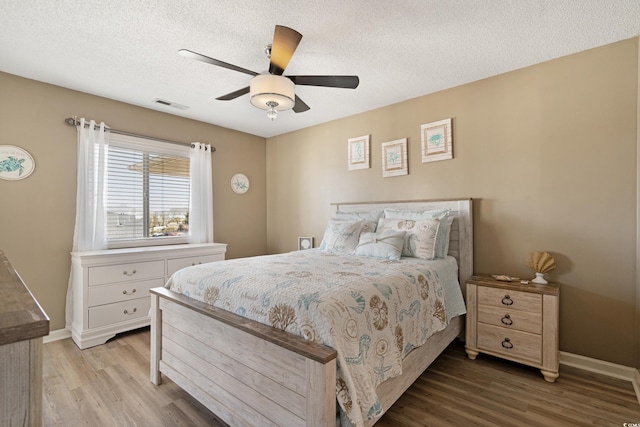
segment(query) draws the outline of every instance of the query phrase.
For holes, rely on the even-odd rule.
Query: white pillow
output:
[[[380,210],[373,211],[351,212],[338,211],[335,212],[334,218],[342,220],[354,220],[363,219],[364,221],[361,229],[361,233],[366,232],[375,232],[377,226],[378,220],[384,216],[384,211]]]
[[[378,223],[377,232],[383,232],[388,230],[401,231],[406,231],[405,241],[402,253],[403,256],[419,258],[431,260],[435,258],[436,235],[440,226],[440,221],[438,218],[422,220],[390,219],[386,218],[381,218]]]
[[[357,246],[361,227],[364,220],[344,220],[330,219],[327,225],[320,247],[321,252],[329,253],[348,254],[352,254]]]
[[[392,230],[381,233],[371,233],[369,232],[361,233],[358,245],[355,250],[355,255],[362,256],[395,260],[399,260],[402,254],[402,250],[404,246],[406,231],[390,231]]]
[[[454,216],[449,214],[451,210],[445,209],[422,211],[411,210],[389,209],[385,209],[384,212],[385,218],[396,219],[400,219],[423,220],[437,218],[441,220],[441,222],[436,239],[435,258],[445,258],[448,253],[449,241],[451,228]]]
[[[392,219],[405,219],[422,220],[427,219],[440,218],[447,215],[450,211],[450,209],[424,210],[396,209],[388,208],[384,210],[384,217]]]

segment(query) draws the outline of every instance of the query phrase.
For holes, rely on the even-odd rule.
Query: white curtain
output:
[[[76,217],[72,252],[79,252],[106,249],[107,245],[106,234],[106,217],[104,201],[107,187],[106,166],[109,138],[109,133],[105,128],[104,121],[97,125],[92,119],[87,126],[83,117],[77,127],[77,182]],[[73,314],[73,295],[72,291],[73,273],[73,268],[70,275],[67,294],[66,315],[66,325],[68,329],[71,325]]]
[[[213,210],[212,177],[211,148],[209,144],[196,143],[192,143],[190,155],[190,196],[189,219],[189,243],[206,243],[213,242]]]

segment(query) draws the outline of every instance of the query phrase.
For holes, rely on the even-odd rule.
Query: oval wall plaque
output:
[[[18,180],[26,178],[33,173],[35,166],[35,162],[32,156],[25,150],[19,147],[8,145],[0,145],[0,179],[11,180]]]

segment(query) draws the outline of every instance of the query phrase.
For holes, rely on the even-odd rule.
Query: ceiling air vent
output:
[[[189,108],[188,106],[173,102],[157,98],[152,102],[159,104],[166,106],[167,106],[182,110],[185,110]]]

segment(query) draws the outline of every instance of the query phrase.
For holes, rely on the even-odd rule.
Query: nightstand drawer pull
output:
[[[505,325],[510,326],[513,324],[513,320],[511,319],[509,314],[506,314],[501,320],[501,322]]]
[[[502,304],[505,305],[509,306],[513,304],[514,302],[509,295],[505,295],[503,299],[502,300]]]
[[[507,349],[511,349],[514,347],[512,343],[511,343],[509,338],[505,338],[501,343],[503,348]]]
[[[137,308],[134,308],[132,312],[128,312],[128,311],[126,308],[123,313],[126,315],[131,315],[137,312]],[[504,342],[503,345],[504,347]]]
[[[122,294],[125,295],[131,295],[135,293],[136,291],[135,287],[129,294],[129,291],[128,293],[126,289],[122,291]]]
[[[129,273],[125,270],[123,271],[123,275],[130,276],[134,276],[132,275],[136,274],[136,270],[135,269],[130,273]]]
[[[194,266],[196,265],[200,265],[203,263],[201,262],[196,262],[198,263],[194,262],[190,265]]]

